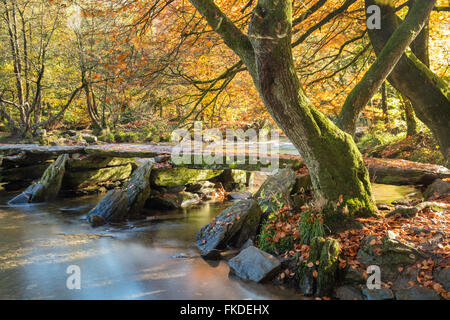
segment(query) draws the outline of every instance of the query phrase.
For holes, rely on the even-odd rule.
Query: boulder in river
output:
[[[281,266],[281,262],[275,257],[253,246],[251,246],[241,251],[236,257],[229,260],[230,272],[242,279],[260,282],[271,279],[279,270]]]
[[[30,186],[20,195],[11,200],[8,204],[33,203],[43,202],[55,199],[58,195],[61,188],[62,181],[65,171],[65,167],[67,160],[69,156],[67,154],[63,154],[58,157],[45,171],[40,180],[39,183]]]
[[[229,245],[239,248],[248,240],[255,237],[260,221],[262,213],[260,208],[255,200],[241,200],[226,209],[208,224],[201,228],[197,234],[196,241],[197,247],[202,251],[202,255],[205,256],[211,251],[215,249],[222,249]]]
[[[133,216],[138,214],[145,204],[149,196],[151,191],[150,184],[150,176],[152,169],[153,165],[153,161],[147,160],[136,169],[131,176],[125,188],[128,200],[128,205],[130,212]]]
[[[268,177],[255,194],[254,197],[259,204],[265,216],[267,216],[271,213],[277,211],[282,205],[292,205],[291,193],[296,183],[297,179],[295,172],[291,168],[279,169],[275,174]]]
[[[115,189],[109,191],[101,200],[97,205],[97,206],[90,211],[88,216],[88,220],[94,227],[111,222],[120,222],[124,220],[128,213],[128,199],[126,191],[119,189]]]
[[[181,167],[175,167],[173,168],[159,168],[152,171],[151,177],[151,181],[152,185],[165,187],[180,186],[188,185],[188,184],[200,181],[208,180],[220,175],[224,170],[212,170],[208,169],[206,170],[192,169]]]

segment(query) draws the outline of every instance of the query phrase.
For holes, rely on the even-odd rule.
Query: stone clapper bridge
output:
[[[171,146],[122,144],[118,145],[64,146],[46,146],[18,144],[1,144],[0,149],[1,164],[0,183],[6,184],[5,190],[17,190],[24,187],[22,183],[31,183],[26,190],[9,202],[10,205],[51,201],[59,195],[62,189],[71,190],[88,187],[94,182],[119,181],[129,180],[123,188],[110,190],[88,215],[89,222],[95,227],[111,222],[119,222],[136,215],[143,207],[151,192],[151,186],[170,187],[185,185],[195,181],[208,180],[219,175],[225,170],[261,171],[269,163],[278,163],[279,168],[289,167],[295,170],[303,165],[302,157],[294,155],[280,154],[275,159],[271,156],[263,157],[255,157],[251,154],[234,153],[234,157],[242,157],[243,161],[229,163],[230,155],[227,151],[221,164],[207,164],[204,160],[200,165],[194,161],[194,157],[211,154],[192,153],[186,154],[191,161],[175,164],[170,162],[173,149]],[[427,185],[438,178],[450,178],[450,170],[441,166],[417,163],[404,160],[365,158],[366,164],[373,181],[379,183],[402,185]],[[176,181],[166,179],[168,174],[175,177]],[[39,178],[38,174],[42,174],[37,184],[33,180]],[[253,162],[249,161],[252,156]]]

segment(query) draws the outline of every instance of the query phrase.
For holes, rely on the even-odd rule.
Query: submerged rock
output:
[[[262,214],[260,207],[255,200],[241,200],[226,209],[220,214],[210,223],[201,228],[197,234],[196,239],[196,246],[202,251],[202,255],[206,255],[211,251],[215,249],[222,249],[229,245],[239,248],[249,239],[255,238]]]
[[[199,181],[208,180],[215,177],[220,175],[224,170],[204,170],[192,169],[181,167],[176,167],[174,168],[161,168],[153,170],[151,176],[151,183],[156,186],[168,187],[177,186],[182,186]]]
[[[235,275],[242,279],[260,282],[271,279],[279,270],[281,266],[281,262],[275,257],[253,246],[251,246],[241,251],[236,257],[229,260],[230,273]]]
[[[101,200],[94,209],[89,212],[88,219],[91,225],[95,227],[110,222],[122,222],[127,215],[128,211],[128,199],[127,195],[125,191],[120,189],[116,189],[114,190],[110,190]]]

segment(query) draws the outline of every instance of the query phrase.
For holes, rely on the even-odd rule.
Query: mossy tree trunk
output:
[[[400,92],[410,100],[417,116],[423,123],[429,127],[438,142],[445,159],[448,163],[450,148],[450,90],[448,84],[437,76],[423,63],[416,56],[408,48],[388,77],[390,83]],[[378,4],[381,9],[381,29],[369,30],[369,37],[376,53],[379,55],[391,36],[396,30],[401,20],[395,13],[395,8]],[[366,7],[377,3],[373,0],[365,0]]]
[[[376,61],[374,63],[365,74],[363,78],[353,89],[348,96],[343,106],[339,115],[338,122],[339,127],[348,133],[354,135],[356,127],[356,122],[359,115],[362,110],[381,86],[401,58],[404,52],[423,28],[435,4],[436,0],[417,0],[413,6],[404,22],[389,36],[386,42],[378,53]]]
[[[276,122],[296,147],[304,159],[311,175],[311,179],[316,193],[331,201],[337,201],[342,198],[350,213],[356,216],[365,216],[373,214],[375,210],[368,173],[361,155],[351,137],[342,131],[312,105],[306,96],[296,74],[291,50],[292,12],[292,2],[287,0],[260,0],[254,10],[249,28],[249,36],[245,36],[220,10],[211,0],[190,0],[200,13],[205,16],[212,28],[221,35],[225,43],[239,55],[249,71],[266,107]]]
[[[417,120],[415,114],[414,109],[413,109],[410,101],[406,99],[400,94],[401,99],[405,112],[405,116],[407,127],[407,136],[411,136],[417,134],[418,132],[417,124]]]

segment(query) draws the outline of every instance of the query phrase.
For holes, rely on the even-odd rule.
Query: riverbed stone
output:
[[[161,168],[153,170],[151,176],[151,181],[152,185],[165,187],[178,186],[182,186],[199,181],[208,180],[220,175],[224,170],[210,170],[192,169],[180,167],[176,167],[174,168]]]
[[[394,300],[394,296],[393,291],[387,288],[373,289],[372,290],[367,288],[368,287],[362,287],[362,292],[366,300]]]
[[[127,195],[125,191],[120,189],[115,189],[109,191],[101,200],[96,207],[89,212],[88,219],[92,226],[96,226],[110,222],[120,222],[124,220],[128,213],[128,199]]]
[[[275,257],[253,246],[251,246],[241,251],[236,257],[229,260],[230,272],[242,279],[258,282],[269,280],[278,272],[281,266],[281,262]]]
[[[260,208],[256,201],[252,200],[241,200],[226,209],[208,224],[201,228],[197,234],[196,241],[197,247],[202,251],[202,255],[207,255],[212,249],[222,249],[229,245],[240,248],[247,240],[255,237],[258,228],[262,213]]]

